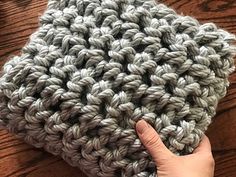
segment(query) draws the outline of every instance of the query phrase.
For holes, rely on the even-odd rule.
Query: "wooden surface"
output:
[[[40,149],[33,148],[32,146],[27,145],[2,129],[0,132],[0,177],[54,177],[86,177],[78,169],[71,167],[58,157],[55,157],[47,153]],[[34,32],[38,26],[38,18],[42,13],[46,6],[46,0],[0,0],[0,66],[13,55],[19,54],[20,50],[27,41],[30,34]],[[208,131],[207,134],[210,138],[216,163],[215,177],[236,177],[236,92],[236,72],[230,78],[231,84],[227,95],[220,103],[218,107],[218,113]],[[202,22],[207,22],[211,21],[233,33],[236,34],[236,0],[231,0],[159,0],[172,7],[177,11],[186,15],[194,16]]]

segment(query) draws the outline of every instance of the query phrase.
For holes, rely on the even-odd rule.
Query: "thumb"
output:
[[[205,134],[202,138],[202,139],[199,145],[193,152],[193,154],[206,153],[211,153],[211,145],[209,140],[207,136]]]
[[[157,132],[153,129],[151,125],[149,125],[146,121],[142,120],[141,120],[136,123],[136,127],[137,133],[141,141],[146,148],[149,152],[153,159],[156,163],[157,166],[164,163],[169,158],[174,156],[174,154],[165,147],[167,146],[165,146]]]

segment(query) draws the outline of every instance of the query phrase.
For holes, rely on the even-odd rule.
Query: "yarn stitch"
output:
[[[200,24],[195,18],[179,15],[173,10],[162,4],[149,0],[49,0],[47,9],[40,19],[40,27],[31,37],[20,56],[15,56],[4,65],[3,72],[0,82],[0,125],[22,138],[28,143],[38,148],[42,148],[55,155],[59,155],[72,166],[77,166],[88,175],[94,177],[154,177],[156,173],[156,168],[149,154],[139,140],[135,131],[135,123],[142,118],[148,121],[158,132],[168,148],[176,154],[190,154],[198,144],[216,112],[217,103],[226,93],[226,89],[229,84],[227,77],[234,70],[233,57],[235,53],[235,47],[231,45],[236,36],[216,27],[213,23]]]

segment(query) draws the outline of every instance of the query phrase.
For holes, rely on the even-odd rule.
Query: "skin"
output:
[[[149,152],[153,159],[157,167],[157,176],[160,177],[214,177],[214,167],[215,165],[213,156],[211,150],[211,146],[208,138],[204,135],[199,145],[192,154],[183,156],[178,156],[169,151],[164,144],[156,131],[144,120],[141,120],[136,123],[136,130],[139,137],[141,141],[146,148]]]

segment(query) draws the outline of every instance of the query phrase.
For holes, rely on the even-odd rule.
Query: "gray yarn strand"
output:
[[[4,65],[3,73],[0,79],[0,126],[6,128],[35,147],[42,148],[55,155],[59,155],[72,166],[77,166],[89,176],[106,177],[156,177],[156,168],[149,154],[139,140],[135,131],[135,124],[139,119],[144,119],[152,125],[158,132],[168,148],[176,154],[189,154],[196,148],[213,117],[219,100],[226,94],[226,90],[229,84],[228,77],[234,70],[233,58],[235,54],[235,47],[231,44],[235,36],[217,27],[212,23],[200,24],[197,20],[187,16],[180,16],[173,10],[163,5],[150,0],[49,0],[47,9],[40,19],[40,28],[31,36],[29,41],[22,50],[22,55],[14,57]]]

